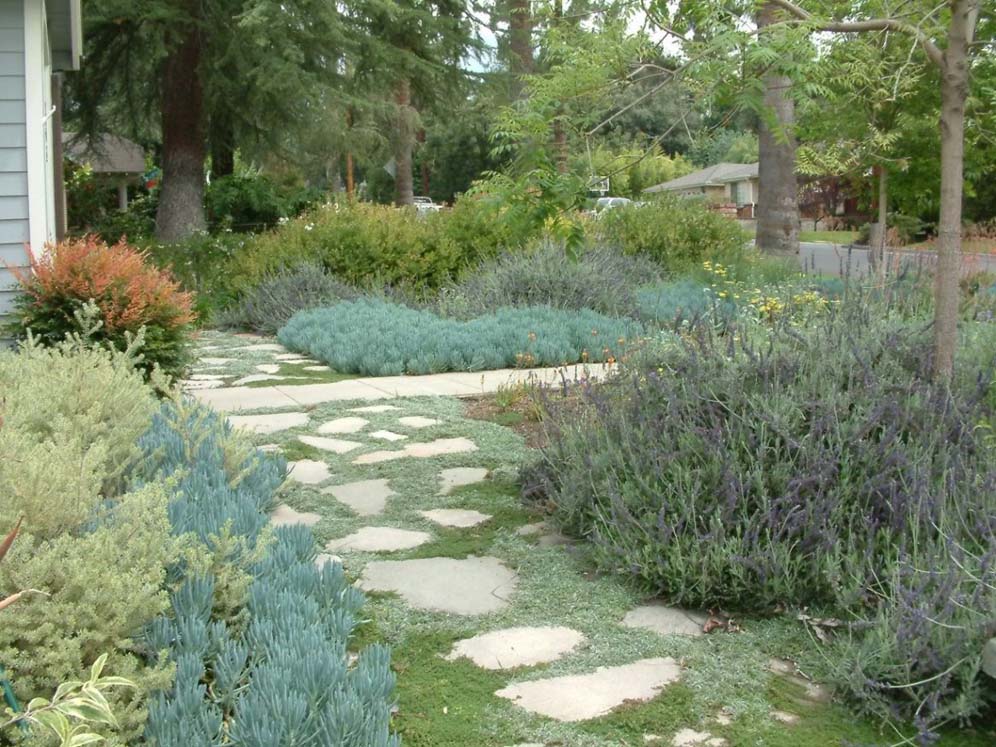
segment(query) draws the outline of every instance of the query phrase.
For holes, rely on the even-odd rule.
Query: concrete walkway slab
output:
[[[514,684],[497,691],[495,695],[512,701],[527,711],[565,722],[585,721],[605,715],[623,704],[648,701],[657,696],[662,689],[680,678],[681,668],[677,661],[669,657],[640,660],[627,665],[600,668],[590,674],[572,675],[536,680]]]
[[[439,374],[423,376],[369,377],[329,383],[295,385],[291,384],[258,388],[230,387],[195,392],[194,397],[220,411],[228,412],[237,410],[303,406],[339,401],[388,399],[394,397],[427,396],[469,396],[495,392],[501,387],[519,382],[532,381],[547,384],[559,384],[564,377],[572,381],[576,378],[602,378],[615,369],[607,363],[587,366],[577,365],[560,368],[526,369],[506,369],[484,372]],[[202,363],[212,360],[230,361],[227,359],[202,359]]]

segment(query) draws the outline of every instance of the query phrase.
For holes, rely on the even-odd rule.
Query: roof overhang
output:
[[[83,44],[81,0],[46,0],[46,12],[49,40],[51,48],[53,71],[79,70]]]

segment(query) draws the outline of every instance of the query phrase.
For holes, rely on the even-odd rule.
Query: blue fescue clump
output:
[[[351,666],[346,649],[365,598],[346,580],[340,564],[315,565],[315,541],[309,529],[299,526],[278,528],[269,544],[259,545],[267,522],[265,511],[285,473],[284,459],[234,447],[228,424],[206,408],[166,405],[140,443],[146,457],[137,481],[172,475],[175,487],[169,515],[176,533],[194,533],[213,553],[224,547],[227,561],[245,566],[252,581],[241,613],[216,620],[219,595],[214,575],[187,573],[172,596],[172,615],[154,620],[145,636],[149,652],[166,652],[177,668],[173,688],[152,698],[145,739],[157,747],[299,745],[303,747],[396,747],[400,742],[389,731],[395,677],[389,669],[389,652],[383,646],[369,646]]]
[[[280,342],[292,350],[307,353],[340,371],[374,376],[484,370],[529,366],[555,366],[587,361],[600,362],[619,357],[631,342],[643,333],[643,327],[634,320],[608,317],[589,310],[561,310],[544,306],[528,308],[506,308],[470,321],[446,320],[432,313],[374,299],[365,299],[297,313],[278,334]]]

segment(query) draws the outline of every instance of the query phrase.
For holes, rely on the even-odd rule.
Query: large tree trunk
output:
[[[395,151],[395,159],[396,171],[395,177],[396,195],[395,201],[398,206],[414,205],[413,164],[413,154],[415,138],[414,117],[414,112],[411,105],[410,81],[403,79],[398,85],[396,92],[397,116],[397,125]]]
[[[794,103],[789,94],[792,79],[776,72],[768,72],[763,79],[765,116],[761,117],[759,128],[759,196],[757,210],[756,245],[762,252],[780,256],[794,256],[799,254],[799,228],[800,224],[797,180],[795,170],[796,140],[794,133]],[[758,30],[777,21],[780,14],[773,5],[765,2],[758,15]]]
[[[345,184],[347,197],[350,201],[353,199],[355,191],[355,182],[354,159],[351,150],[347,149],[346,158],[346,180]],[[348,107],[346,113],[346,125],[348,130],[351,130],[353,125],[353,116],[352,107]]]
[[[509,35],[510,71],[513,77],[511,85],[511,95],[513,100],[522,99],[524,92],[522,76],[532,73],[534,68],[533,45],[532,39],[533,21],[531,10],[531,0],[508,0],[509,14]]]
[[[162,127],[163,131],[163,165],[162,184],[156,222],[156,236],[161,241],[169,242],[182,240],[206,228],[204,209],[204,176],[205,146],[203,112],[203,89],[200,74],[202,43],[200,30],[191,24],[180,31],[165,62],[163,73]]]
[[[972,0],[952,0],[952,14],[941,76],[941,108],[940,125],[941,147],[941,198],[937,248],[937,266],[935,275],[934,372],[937,379],[948,380],[953,372],[958,330],[959,288],[961,257],[961,224],[962,214],[965,106],[969,82],[968,50],[978,7]]]

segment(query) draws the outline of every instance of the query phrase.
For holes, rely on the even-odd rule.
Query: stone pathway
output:
[[[271,342],[219,336],[187,386],[199,399],[225,412],[279,409],[228,416],[231,424],[252,433],[265,448],[288,453],[288,479],[270,519],[274,526],[302,524],[312,527],[321,543],[315,563],[341,562],[359,587],[374,596],[371,603],[394,632],[453,625],[466,633],[438,656],[446,662],[464,662],[502,676],[503,685],[493,688],[493,706],[518,725],[518,738],[499,746],[565,744],[556,728],[567,729],[664,696],[691,676],[680,651],[703,635],[704,615],[636,598],[616,581],[588,582],[572,566],[569,541],[539,522],[525,518],[509,525],[507,506],[488,503],[487,490],[525,458],[525,448],[513,433],[493,424],[470,426],[451,397],[490,391],[525,372],[403,377],[255,388],[213,385],[255,376],[280,376],[286,365],[313,364]],[[717,732],[734,720],[726,715],[664,733],[642,735],[642,744],[723,746],[728,742]],[[787,662],[771,660],[772,675],[801,681],[807,694],[823,696]],[[598,593],[624,602],[613,617],[585,616],[585,606],[599,607]],[[555,567],[558,573],[574,573],[570,592],[563,596],[547,571]],[[776,709],[770,719],[784,725],[796,723],[798,715]],[[465,543],[480,535],[494,538],[480,549]],[[232,339],[239,340],[241,353],[233,352]],[[363,404],[376,399],[392,399],[391,403]]]

